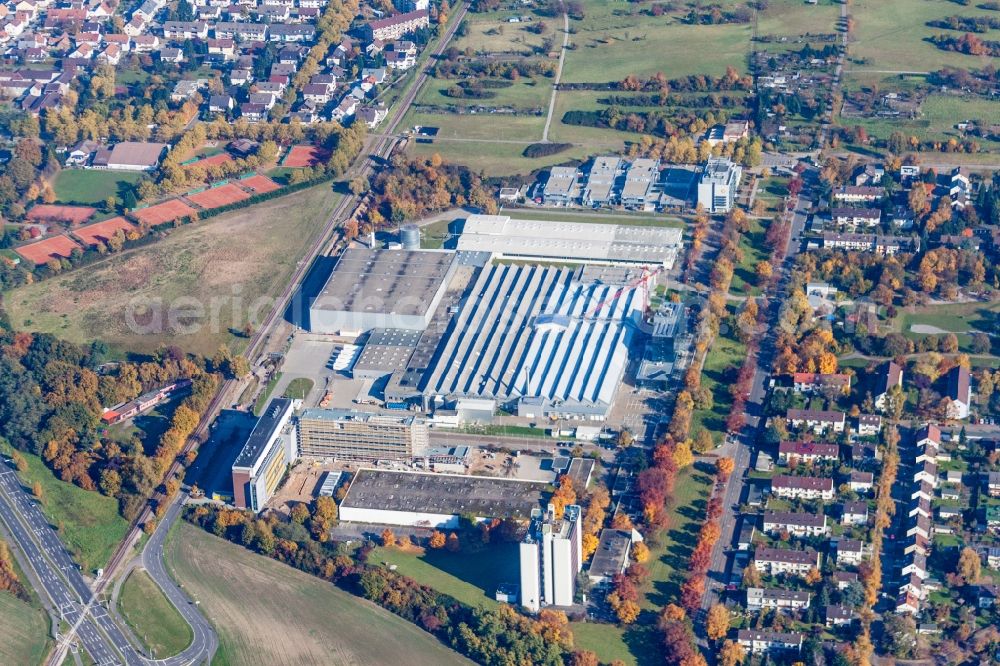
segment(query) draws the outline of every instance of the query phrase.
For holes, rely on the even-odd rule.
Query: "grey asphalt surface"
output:
[[[142,660],[124,637],[103,608],[94,602],[92,595],[75,564],[34,502],[22,487],[14,471],[5,467],[0,470],[0,517],[29,562],[49,599],[62,617],[74,630],[84,648],[99,666],[110,666],[114,664],[141,664]],[[81,583],[84,594],[79,593]]]
[[[193,630],[193,640],[190,646],[181,653],[173,657],[155,662],[169,666],[205,662],[210,662],[218,646],[218,639],[212,627],[192,599],[187,596],[167,572],[164,560],[164,545],[171,526],[179,517],[186,495],[182,493],[170,506],[157,528],[146,544],[141,555],[141,562],[146,571]]]

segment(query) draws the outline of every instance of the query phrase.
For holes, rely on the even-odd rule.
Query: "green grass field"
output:
[[[757,33],[762,36],[780,36],[789,37],[810,34],[834,33],[840,14],[840,3],[836,0],[819,0],[816,5],[807,4],[804,0],[769,0],[767,9],[759,14]],[[770,49],[776,45],[772,42],[761,47]],[[790,48],[800,48],[799,44],[792,44]]]
[[[445,161],[464,165],[487,176],[508,176],[514,174],[527,174],[535,170],[565,163],[573,160],[584,161],[592,155],[592,149],[585,145],[574,146],[558,154],[537,158],[526,158],[523,154],[524,149],[541,136],[541,125],[537,134],[529,142],[496,143],[483,140],[473,141],[453,141],[443,140],[428,144],[411,142],[407,149],[407,154],[413,157],[428,158],[435,154],[440,155]],[[451,116],[428,116],[438,122],[450,122]]]
[[[50,634],[50,620],[42,605],[36,592],[30,584],[11,552],[14,570],[19,579],[28,591],[29,601],[23,601],[6,592],[0,592],[0,627],[4,627],[0,634],[0,664],[41,664],[51,645]]]
[[[461,552],[452,553],[442,549],[419,552],[379,547],[370,556],[370,563],[386,563],[397,566],[399,572],[472,606],[497,607],[494,594],[499,583],[519,581],[517,544],[499,543],[485,547],[475,544]]]
[[[170,536],[167,549],[167,562],[173,576],[195,598],[218,633],[221,647],[212,662],[214,666],[260,666],[278,663],[313,664],[406,664],[410,666],[446,666],[470,663],[412,624],[319,579],[215,537],[187,523],[180,523]]]
[[[50,645],[48,637],[48,617],[37,602],[27,603],[6,592],[0,592],[0,625],[3,629],[0,633],[0,664],[42,664]],[[22,576],[22,582],[28,586],[27,582]]]
[[[128,577],[122,586],[118,602],[119,611],[135,635],[152,654],[156,658],[163,658],[177,654],[189,646],[194,636],[191,628],[145,571],[135,570]]]
[[[978,16],[991,13],[978,8],[974,1],[966,6],[946,0],[854,0],[848,11],[857,24],[849,49],[850,60],[845,69],[883,73],[898,71],[934,71],[945,66],[964,67],[982,67],[985,63],[976,57],[939,49],[924,39],[938,34],[947,33],[960,37],[963,33],[927,26],[927,21],[953,15],[966,16]],[[988,39],[997,39],[992,36],[984,36]]]
[[[742,259],[735,268],[731,288],[731,293],[745,295],[756,295],[760,293],[760,289],[756,286],[758,279],[755,270],[757,264],[767,259],[769,254],[764,244],[765,231],[760,219],[751,218],[750,225],[750,231],[742,236],[740,240],[740,248],[742,252]]]
[[[314,386],[313,380],[306,378],[297,378],[290,381],[284,392],[285,397],[302,400],[307,396]]]
[[[139,181],[143,174],[136,172],[89,170],[79,169],[62,170],[56,176],[53,186],[58,202],[71,202],[87,204],[101,204],[110,196],[117,196],[121,187],[131,185]]]
[[[731,332],[721,332],[708,351],[702,373],[702,384],[712,392],[714,403],[712,409],[696,409],[692,415],[691,432],[693,436],[702,428],[706,428],[711,433],[717,444],[721,444],[725,430],[725,424],[732,402],[732,398],[729,391],[729,384],[725,379],[725,372],[738,369],[742,363],[745,353],[745,346],[734,337]]]
[[[935,305],[902,310],[897,318],[898,330],[905,332],[910,331],[913,325],[922,325],[933,326],[945,331],[960,333],[979,331],[987,332],[995,329],[1000,319],[1000,302],[987,304],[977,302],[951,305]]]
[[[553,79],[541,77],[536,79],[524,77],[504,88],[492,88],[488,90],[495,96],[488,99],[471,99],[450,97],[444,94],[445,90],[457,84],[456,80],[437,79],[432,77],[428,79],[417,98],[417,105],[432,105],[464,107],[509,105],[513,107],[522,109],[547,108],[552,88]]]
[[[247,344],[242,332],[248,320],[260,324],[339,198],[327,184],[318,186],[172,230],[166,238],[103,259],[55,277],[7,293],[3,303],[19,330],[49,332],[75,343],[102,339],[117,350],[151,353],[164,344],[175,344],[190,352],[211,355],[223,344],[237,350]]]
[[[28,469],[19,476],[26,487],[31,488],[36,481],[41,484],[43,497],[42,510],[50,521],[59,531],[60,536],[86,574],[90,574],[107,563],[118,544],[124,537],[128,526],[127,521],[118,514],[118,501],[95,492],[85,490],[57,479],[38,456],[21,452],[28,464]],[[5,445],[6,452],[11,450]]]
[[[620,80],[631,74],[644,77],[660,72],[671,78],[693,74],[722,75],[730,64],[741,72],[746,70],[751,34],[750,25],[685,25],[678,20],[679,14],[654,17],[631,9],[622,3],[588,0],[585,4],[585,19],[571,22],[571,44],[575,47],[567,53],[563,74],[564,82],[599,82]]]

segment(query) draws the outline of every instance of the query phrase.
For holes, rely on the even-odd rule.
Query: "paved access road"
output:
[[[218,639],[211,625],[193,602],[167,572],[164,561],[164,545],[171,526],[177,519],[182,509],[186,494],[180,493],[164,515],[157,529],[146,544],[141,555],[141,563],[148,574],[161,589],[172,605],[174,605],[193,631],[193,640],[190,646],[177,656],[156,662],[170,666],[210,661],[218,646]]]

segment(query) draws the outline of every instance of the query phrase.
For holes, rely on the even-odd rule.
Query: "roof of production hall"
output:
[[[470,215],[466,220],[458,242],[458,250],[488,251],[511,256],[556,257],[598,261],[622,261],[672,265],[682,242],[682,231],[678,228],[543,220],[517,219],[500,215]]]
[[[626,323],[639,306],[642,288],[627,290],[614,299],[619,287],[612,283],[583,281],[588,272],[542,265],[512,265],[499,263],[484,268],[439,350],[435,363],[420,386],[425,393],[507,399],[525,396],[579,404],[610,404],[627,360],[632,328]]]
[[[529,518],[533,509],[541,509],[545,483],[492,477],[365,469],[358,470],[342,503],[342,507],[450,515],[474,514],[478,516]]]
[[[342,254],[322,290],[311,306],[316,309],[352,312],[387,312],[406,315],[422,315],[446,278],[456,257],[454,252],[419,250],[379,250],[352,246]]]

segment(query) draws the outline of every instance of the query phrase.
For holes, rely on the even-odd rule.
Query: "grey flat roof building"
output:
[[[471,515],[479,517],[529,519],[533,510],[542,510],[544,492],[547,487],[545,483],[489,477],[378,470],[365,468],[358,471],[341,505],[341,519],[349,521],[374,522],[395,518],[401,521],[393,524],[416,524],[424,517],[433,522],[433,517]]]
[[[486,251],[503,256],[638,265],[661,264],[668,268],[672,267],[682,244],[682,230],[670,227],[656,227],[557,221],[516,219],[500,215],[470,215],[458,240],[458,250]]]
[[[630,206],[644,206],[655,203],[658,197],[654,192],[654,187],[657,183],[659,176],[659,160],[641,158],[632,161],[626,172],[625,180],[620,197],[621,205]]]
[[[416,330],[379,328],[372,331],[359,356],[352,368],[352,377],[376,379],[406,367],[420,338],[421,332]]]
[[[600,156],[595,158],[588,175],[583,195],[583,201],[586,205],[611,203],[614,199],[615,186],[621,170],[622,162],[621,158],[614,156]]]
[[[610,582],[615,575],[623,573],[628,565],[629,552],[632,544],[632,536],[630,531],[606,528],[601,531],[598,547],[594,554],[588,571],[588,575],[591,581],[596,584]]]
[[[427,326],[455,268],[455,254],[451,252],[414,250],[376,250],[364,248],[348,248],[340,257],[325,285],[310,307],[310,327],[313,332],[334,333],[345,331],[363,331],[381,327],[421,330]]]
[[[550,172],[550,176],[544,187],[543,194],[544,203],[564,205],[570,203],[578,197],[577,186],[577,169],[573,167],[553,167]]]

